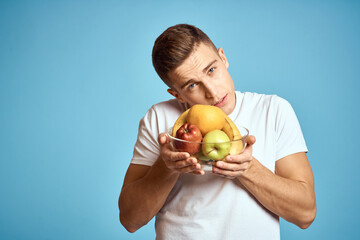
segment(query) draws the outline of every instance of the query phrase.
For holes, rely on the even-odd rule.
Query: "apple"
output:
[[[231,145],[230,140],[228,136],[224,131],[218,130],[214,130],[209,132],[205,135],[203,139],[202,150],[204,156],[213,160],[216,161],[224,159],[229,153],[231,148]]]
[[[182,140],[175,140],[174,143],[176,149],[181,152],[187,152],[190,154],[194,154],[200,151],[201,147],[202,135],[200,130],[196,125],[185,123],[177,130],[176,134],[176,138],[180,139]],[[185,141],[180,141],[183,140]]]
[[[199,160],[207,162],[211,160],[213,160],[209,158],[205,156],[204,156],[202,152],[199,152],[196,156]]]

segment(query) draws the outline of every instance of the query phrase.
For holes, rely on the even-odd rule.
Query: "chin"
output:
[[[229,110],[227,106],[225,106],[221,108],[227,115],[230,115],[232,111]]]

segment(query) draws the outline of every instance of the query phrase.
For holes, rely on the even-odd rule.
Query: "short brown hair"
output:
[[[155,41],[152,53],[152,59],[153,65],[157,73],[164,83],[170,87],[172,87],[172,83],[168,77],[168,73],[174,70],[184,62],[186,58],[188,58],[195,48],[201,43],[205,43],[212,47],[216,50],[215,46],[208,36],[202,31],[198,28],[192,25],[184,24],[179,24],[174,26],[170,27],[163,32]]]

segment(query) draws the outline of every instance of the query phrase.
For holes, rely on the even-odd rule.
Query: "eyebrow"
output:
[[[209,67],[210,69],[210,66],[214,64],[214,63],[218,61],[216,59],[214,60],[206,66],[203,70],[203,72],[206,72]]]
[[[191,79],[189,80],[184,84],[181,86],[181,89],[185,88],[187,85],[195,81],[192,79]]]
[[[214,60],[207,65],[203,70],[203,72],[206,72],[209,67],[210,69],[210,66],[214,64],[214,63],[218,61],[216,59]],[[182,89],[189,84],[195,81],[192,79],[191,79],[189,80],[184,84],[181,86],[181,90]]]

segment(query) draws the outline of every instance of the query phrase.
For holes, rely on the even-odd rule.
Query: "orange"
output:
[[[221,130],[223,127],[225,123],[225,113],[219,108],[215,106],[209,105],[202,105],[198,104],[191,107],[187,115],[187,121],[189,124],[193,124],[197,126],[200,130],[203,136],[207,133],[213,130]]]

